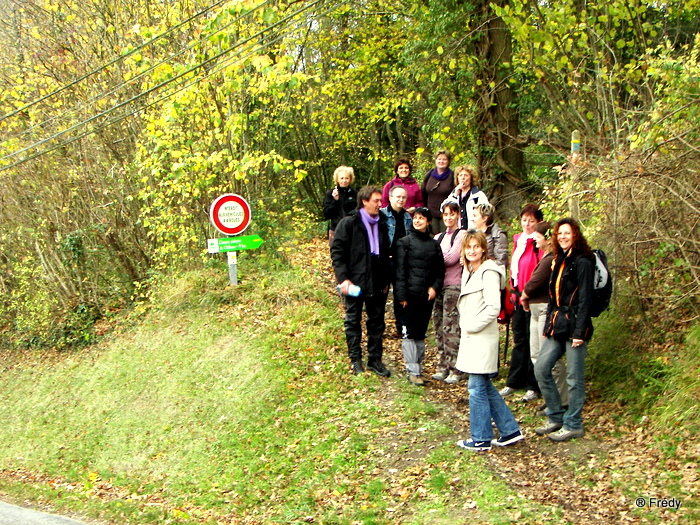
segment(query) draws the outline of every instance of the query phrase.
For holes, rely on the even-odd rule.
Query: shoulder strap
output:
[[[451,247],[454,245],[455,239],[459,231],[463,230],[463,228],[456,228],[452,235],[451,242]]]

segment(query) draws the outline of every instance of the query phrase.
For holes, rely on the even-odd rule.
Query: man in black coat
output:
[[[382,362],[383,347],[382,340],[385,328],[384,315],[391,275],[389,259],[389,249],[390,245],[386,217],[380,213],[382,190],[376,186],[367,186],[358,191],[358,209],[340,221],[335,230],[335,236],[331,246],[331,255],[333,266],[340,292],[345,298],[346,308],[345,327],[346,340],[353,373],[358,374],[364,372],[361,344],[362,333],[361,324],[363,305],[366,313],[367,347],[368,356],[367,368],[382,376],[389,376],[390,372]],[[350,294],[352,285],[359,287],[360,293],[356,296]]]

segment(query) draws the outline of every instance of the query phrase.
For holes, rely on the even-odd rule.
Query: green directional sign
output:
[[[208,239],[208,253],[230,252],[231,251],[245,250],[258,248],[264,241],[259,235],[249,235],[247,236],[242,236],[226,238]]]

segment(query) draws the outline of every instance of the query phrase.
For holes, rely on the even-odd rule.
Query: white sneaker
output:
[[[512,388],[507,386],[502,389],[499,392],[500,395],[505,398],[506,397],[512,395],[515,391],[516,390]]]
[[[528,390],[522,398],[522,402],[526,403],[537,399],[540,397],[540,394],[533,390]]]
[[[431,376],[433,380],[443,381],[448,377],[449,373],[447,370],[440,370]]]
[[[451,372],[448,377],[443,381],[446,383],[451,384],[455,384],[459,382],[462,378],[462,374],[458,374],[454,372]]]

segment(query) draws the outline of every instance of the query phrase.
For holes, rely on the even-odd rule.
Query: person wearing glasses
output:
[[[392,282],[394,290],[394,298],[393,305],[397,335],[401,337],[403,330],[403,324],[402,319],[403,309],[399,304],[395,295],[396,288],[395,283],[396,245],[399,240],[408,234],[412,223],[412,219],[410,213],[404,208],[407,201],[407,192],[404,186],[397,186],[391,187],[389,199],[389,205],[379,210],[387,217],[387,222],[390,245],[390,257],[392,273]]]

